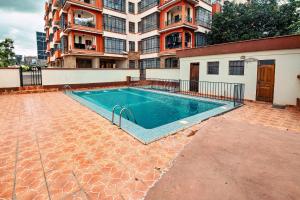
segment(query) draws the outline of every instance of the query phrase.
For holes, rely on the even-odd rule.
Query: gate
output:
[[[29,69],[27,69],[20,67],[20,83],[21,87],[26,86],[33,86],[42,85],[42,76],[41,67],[32,67]]]

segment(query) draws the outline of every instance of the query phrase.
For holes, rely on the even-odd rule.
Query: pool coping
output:
[[[199,100],[224,104],[224,105],[201,113],[172,122],[155,128],[150,129],[146,129],[122,117],[122,129],[130,135],[145,145],[177,133],[178,132],[208,119],[212,117],[220,115],[230,111],[240,106],[234,106],[234,103],[229,101],[216,100],[207,98],[199,97],[195,97],[186,95],[148,89],[145,89],[133,87],[116,87],[114,88],[107,88],[82,90],[78,90],[73,92],[97,91],[104,91],[128,88],[156,93],[160,93],[166,95],[197,100]],[[111,112],[85,99],[78,96],[71,91],[67,91],[65,94],[98,114],[103,117],[110,121],[112,120],[112,110]],[[114,123],[117,127],[119,115],[115,113]]]

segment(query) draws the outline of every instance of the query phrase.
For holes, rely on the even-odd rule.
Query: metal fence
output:
[[[244,103],[244,93],[245,85],[240,83],[215,82],[203,81],[180,80],[168,79],[150,79],[140,80],[140,78],[133,77],[135,78],[131,78],[131,86],[135,87],[139,87],[147,89],[159,90],[162,91],[179,93],[187,95],[215,99],[219,100],[232,101],[235,105],[239,105]]]
[[[41,68],[39,67],[32,67],[29,69],[25,69],[21,67],[19,68],[20,72],[20,83],[21,87],[24,86],[33,86],[42,85],[42,75]]]

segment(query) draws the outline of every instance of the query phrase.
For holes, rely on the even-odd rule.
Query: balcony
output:
[[[174,32],[165,36],[165,38],[163,35],[162,42],[162,43],[166,44],[163,46],[161,46],[161,51],[159,55],[162,56],[170,55],[174,55],[176,54],[176,50],[181,49],[188,48],[192,48],[192,35],[190,31],[186,30],[187,31],[178,32]]]
[[[61,7],[61,3],[60,0],[53,0],[52,6],[52,10],[56,10],[60,8]]]
[[[74,43],[74,47],[75,49],[88,50],[95,51],[96,49],[96,45],[89,45],[78,43]]]
[[[161,25],[160,32],[166,31],[178,28],[180,27],[184,27],[193,29],[197,29],[197,27],[194,23],[194,21],[192,17],[190,16],[193,16],[194,9],[189,5],[187,4],[183,4],[185,5],[179,5],[175,6],[166,12],[162,12],[162,14],[164,21]]]
[[[57,28],[60,24],[60,21],[59,12],[56,12],[54,16],[53,22],[53,26],[57,26]]]
[[[50,42],[48,42],[47,45],[47,49],[46,49],[49,53],[50,49]]]
[[[90,33],[98,34],[102,34],[102,32],[99,27],[100,27],[101,24],[96,25],[96,15],[90,12],[82,10],[75,10],[74,13],[71,9],[69,12],[69,15],[74,16],[73,18],[69,19],[68,24],[65,24],[63,28],[66,33],[71,32],[69,31],[73,30]]]
[[[66,54],[75,54],[94,55],[101,55],[104,53],[101,53],[100,46],[97,45],[97,42],[101,39],[100,36],[76,34],[73,39],[69,39],[68,44],[72,44],[69,46],[67,46],[67,50],[66,48],[64,52]]]
[[[54,54],[55,59],[58,59],[62,57],[61,52],[61,50],[59,49],[57,49]]]
[[[71,5],[75,5],[77,6],[84,7],[86,8],[95,10],[100,11],[102,10],[102,7],[101,2],[103,1],[97,0],[61,0],[62,2],[64,12],[65,11],[67,11]]]
[[[69,25],[64,25],[64,33],[69,33],[71,31],[76,31],[89,33],[98,34],[100,35],[103,32],[93,27],[83,26],[71,23],[67,24]]]
[[[49,11],[49,5],[46,1],[44,9],[45,11],[45,15],[47,15]]]
[[[54,43],[56,44],[60,43],[60,30],[56,30],[56,32],[54,34]]]
[[[176,3],[180,2],[182,0],[160,0],[159,8],[157,9],[162,10],[170,6],[175,4]],[[199,3],[199,0],[187,0],[187,2],[188,2],[195,5]]]
[[[74,25],[85,26],[85,27],[94,28],[96,27],[94,20],[94,18],[92,17],[90,18],[74,18]]]
[[[163,32],[179,28],[183,27],[184,28],[188,28],[196,30],[197,28],[198,27],[194,24],[193,23],[193,19],[190,17],[185,17],[182,21],[181,16],[180,18],[174,19],[172,19],[165,21],[164,26],[161,26],[161,28],[159,32]]]

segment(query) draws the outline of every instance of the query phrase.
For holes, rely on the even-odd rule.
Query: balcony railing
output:
[[[61,5],[63,5],[67,2],[76,2],[85,4],[89,4],[93,6],[97,5],[96,4],[96,1],[94,0],[60,0]]]
[[[175,0],[160,0],[160,5],[161,9],[163,6],[164,8],[171,5],[175,4],[177,1]],[[198,0],[188,0],[186,1],[193,4],[196,4],[200,1]],[[211,0],[206,0],[209,1]]]
[[[186,22],[192,23],[192,18],[189,16],[186,17]]]
[[[180,18],[175,18],[165,21],[165,26],[168,26],[182,22],[185,22],[192,23],[192,21],[193,21],[191,17],[187,16],[186,18],[185,16],[185,20],[182,20],[181,16]]]
[[[77,43],[74,43],[74,48],[76,49],[91,50],[96,50],[96,45],[89,45]]]
[[[175,18],[165,21],[165,24],[166,26],[181,22],[182,18],[181,20],[181,16],[180,18]]]

